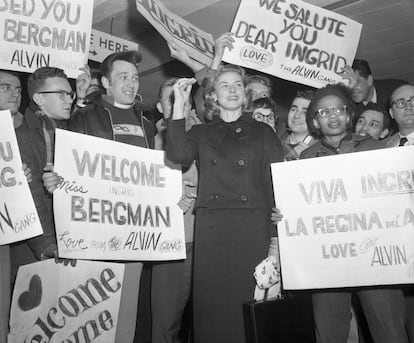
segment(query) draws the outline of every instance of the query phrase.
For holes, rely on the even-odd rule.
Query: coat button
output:
[[[243,130],[239,127],[237,127],[235,130],[236,133],[239,133]]]
[[[240,196],[240,198],[242,202],[246,202],[248,199],[247,195],[243,194]]]
[[[239,166],[244,166],[245,165],[245,161],[243,159],[239,159],[241,160],[237,160],[239,161],[237,162]]]
[[[218,194],[212,194],[211,197],[212,200],[217,200],[219,198]]]
[[[215,166],[217,164],[217,160],[213,159],[211,159],[210,162],[212,166]]]

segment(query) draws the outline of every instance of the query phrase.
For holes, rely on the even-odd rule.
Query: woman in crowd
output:
[[[259,122],[263,122],[271,127],[275,132],[278,124],[279,119],[276,110],[277,107],[275,102],[271,98],[265,97],[261,97],[263,98],[258,98],[252,102],[251,106],[252,110],[252,117]]]
[[[382,144],[369,136],[361,136],[350,133],[348,129],[354,112],[354,103],[347,88],[341,85],[329,85],[317,91],[307,110],[306,119],[310,132],[317,136],[320,140],[302,152],[300,158],[309,158],[370,150],[382,148]],[[408,338],[404,327],[405,321],[403,295],[401,290],[388,287],[375,287],[373,288],[359,288],[355,291],[360,301],[372,336],[375,343],[408,343]],[[351,290],[337,289],[317,291],[312,295],[316,338],[318,343],[346,343],[349,333],[351,314]]]
[[[167,121],[167,157],[175,162],[189,166],[195,159],[199,168],[199,185],[196,206],[195,246],[194,255],[194,334],[196,343],[245,342],[242,312],[242,303],[252,299],[255,285],[252,275],[255,266],[267,255],[270,237],[276,234],[275,229],[270,220],[271,209],[274,204],[270,168],[270,163],[283,161],[283,153],[281,144],[271,128],[265,124],[254,120],[250,114],[243,111],[246,98],[245,79],[243,68],[228,65],[220,68],[213,81],[213,90],[207,101],[209,107],[213,102],[217,112],[209,123],[195,126],[186,134],[184,123],[184,109],[194,80],[180,79],[174,86],[175,100],[172,119]]]

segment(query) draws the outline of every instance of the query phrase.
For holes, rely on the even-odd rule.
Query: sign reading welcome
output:
[[[59,256],[69,258],[112,260],[172,260],[185,258],[185,247],[183,213],[178,205],[182,192],[182,178],[181,169],[171,169],[164,164],[164,152],[141,148],[126,144],[57,129],[56,134],[55,159],[55,170],[62,178],[58,188],[54,193],[54,209]]]
[[[283,285],[285,289],[303,289],[345,287],[414,283],[414,146],[403,147],[317,158],[272,164],[272,172],[276,204],[284,216],[278,226]]]
[[[93,0],[75,0],[67,1],[45,0],[28,0],[26,1],[3,1],[0,5],[0,43],[2,48],[0,54],[0,69],[7,69],[30,73],[41,67],[47,66],[58,67],[64,70],[69,77],[76,78],[80,72],[79,68],[84,66],[87,62],[89,50],[93,8]]]
[[[43,232],[33,199],[22,168],[22,163],[11,116],[10,111],[0,111],[0,245],[6,244],[34,237],[42,234]]]
[[[351,65],[355,55],[360,36],[362,25],[346,17],[313,5],[297,0],[242,0],[232,27],[235,39],[234,48],[230,51],[226,49],[223,59],[224,61],[257,70],[288,80],[319,88],[328,85],[344,81],[338,74],[346,64]]]
[[[10,333],[8,337],[8,343],[37,342],[85,342],[104,343],[111,342],[118,343],[131,342],[134,336],[135,322],[137,310],[139,282],[142,267],[142,263],[131,263],[127,264],[87,261],[78,261],[75,267],[56,263],[53,259],[21,266],[16,279],[13,295],[10,318]]]

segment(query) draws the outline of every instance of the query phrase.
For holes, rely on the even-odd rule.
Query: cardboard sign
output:
[[[396,148],[316,158],[272,164],[272,172],[276,204],[285,217],[278,225],[283,285],[284,289],[307,289],[399,284],[414,283],[414,146]]]
[[[172,260],[185,258],[185,246],[183,212],[177,205],[182,193],[182,182],[181,169],[171,169],[164,164],[164,152],[141,148],[108,140],[61,130],[56,130],[55,170],[63,179],[54,194],[54,209],[59,256],[69,258],[109,260]]]
[[[207,65],[211,64],[214,54],[214,47],[215,45],[213,37],[175,14],[169,10],[158,0],[136,0],[136,5],[137,9],[161,35],[168,42],[173,40],[176,44],[187,52],[189,56],[198,61]]]
[[[116,52],[127,51],[138,51],[138,44],[106,33],[98,30],[92,29],[91,36],[91,41],[89,51],[89,59],[101,63],[109,55]]]
[[[319,88],[329,84],[333,84],[344,81],[338,74],[345,64],[351,65],[358,46],[362,25],[346,17],[313,5],[297,0],[242,0],[231,30],[236,41],[232,50],[226,49],[223,59],[224,61],[257,70],[288,80]]]
[[[34,342],[92,342],[96,343],[117,342],[132,342],[134,336],[140,278],[142,263],[123,264],[86,261],[77,261],[76,267],[57,264],[53,259],[19,267],[14,289],[11,309],[9,343]]]
[[[7,69],[30,73],[41,67],[48,66],[58,67],[64,70],[69,77],[74,78],[82,72],[78,69],[86,64],[89,50],[91,25],[92,25],[93,0],[75,0],[67,1],[45,0],[40,1],[30,0],[26,1],[6,1],[0,7],[0,43],[2,48],[0,54],[0,69]]]
[[[0,111],[0,213],[0,245],[6,244],[34,237],[43,234],[40,222],[30,190],[26,178],[22,169],[22,164],[11,115],[10,111]]]

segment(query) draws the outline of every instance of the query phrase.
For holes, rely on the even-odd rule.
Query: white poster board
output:
[[[285,217],[278,226],[283,285],[284,289],[304,289],[346,287],[414,283],[414,146],[395,148],[316,158],[272,164],[272,172],[276,204]]]
[[[78,261],[75,267],[55,263],[53,259],[44,261],[22,266],[19,269],[14,288],[10,318],[10,332],[8,338],[8,343],[35,342],[88,342],[105,343],[109,342],[120,343],[133,341],[138,299],[139,283],[142,267],[140,263],[125,264],[90,261]],[[125,274],[136,273],[132,278]],[[126,322],[130,327],[125,327]]]
[[[164,6],[160,0],[136,0],[136,8],[160,34],[167,42],[172,41],[187,52],[189,56],[195,60],[205,64],[210,65],[214,55],[214,45],[215,45],[213,37],[177,15]]]
[[[138,51],[138,44],[134,42],[123,39],[109,34],[92,28],[91,37],[91,41],[89,51],[89,59],[101,63],[109,55],[116,52],[127,51]]]
[[[10,111],[0,111],[0,245],[8,244],[37,236],[43,233],[40,222],[26,178],[22,169],[22,164],[11,115]]]
[[[93,0],[75,0],[67,1],[45,0],[32,0],[30,1],[4,1],[0,8],[0,43],[2,48],[0,52],[0,69],[7,69],[30,73],[41,67],[47,66],[58,67],[64,70],[69,77],[75,78],[82,72],[78,70],[87,63],[90,41],[90,33],[92,24]]]
[[[107,260],[172,260],[185,258],[185,246],[183,212],[177,205],[182,193],[182,170],[171,169],[164,164],[164,152],[141,148],[126,144],[62,130],[56,130],[55,159],[55,171],[63,178],[61,184],[54,193],[54,208],[59,257],[71,258]]]
[[[318,88],[343,81],[338,74],[346,63],[351,66],[358,46],[362,25],[346,17],[299,0],[272,1],[268,0],[242,0],[232,27],[235,39],[234,48],[230,51],[226,49],[223,59],[224,61],[253,69],[288,80]]]

